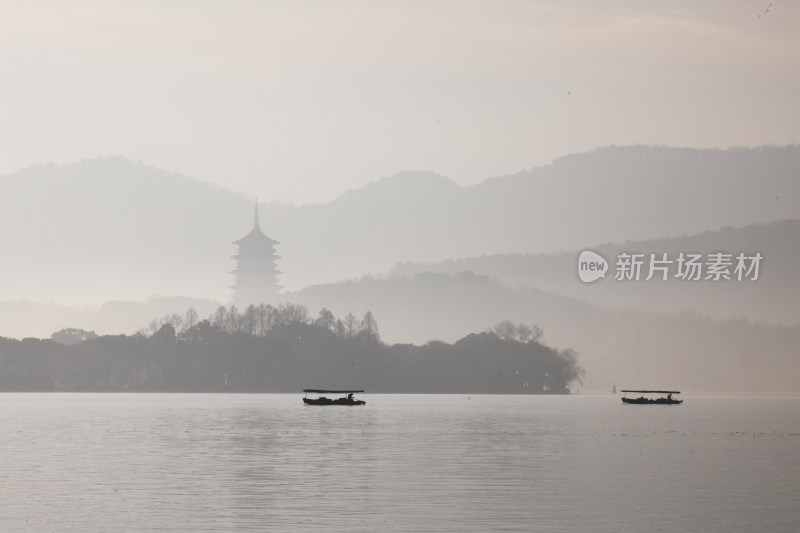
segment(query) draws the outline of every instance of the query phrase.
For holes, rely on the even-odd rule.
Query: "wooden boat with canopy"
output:
[[[680,404],[684,401],[672,398],[672,394],[680,394],[680,391],[645,390],[622,390],[623,395],[622,400],[623,403],[649,405],[655,404],[660,405],[673,405]],[[626,393],[641,394],[642,396],[631,398],[626,397]],[[653,394],[661,394],[666,396],[655,398],[646,395],[651,395]]]
[[[359,393],[363,393],[365,390],[333,390],[311,389],[305,389],[302,391],[306,394],[303,398],[303,402],[307,405],[345,405],[350,406],[365,405],[367,401],[355,399],[352,394]],[[337,399],[322,395],[340,395]],[[310,393],[313,397],[308,397]]]

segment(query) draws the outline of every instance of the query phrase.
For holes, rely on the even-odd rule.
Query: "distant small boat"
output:
[[[303,397],[303,402],[308,405],[345,405],[350,406],[365,405],[366,401],[355,399],[353,396],[354,393],[363,393],[365,390],[332,390],[310,389],[304,389],[303,392],[307,395]],[[343,395],[337,398],[330,398],[326,396],[319,396],[323,394],[328,394]],[[308,397],[309,394],[317,395],[313,397]]]
[[[673,394],[680,394],[680,391],[641,390],[622,390],[623,393],[622,402],[630,404],[647,404],[674,405],[683,403],[683,401],[671,398]],[[652,398],[653,397],[642,396],[635,398],[628,398],[624,395],[627,393],[648,394],[666,394],[666,397]]]

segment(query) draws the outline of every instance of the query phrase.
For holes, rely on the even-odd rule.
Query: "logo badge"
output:
[[[608,261],[600,254],[592,250],[584,250],[579,253],[577,264],[577,273],[580,280],[585,283],[591,283],[604,278],[609,266]]]

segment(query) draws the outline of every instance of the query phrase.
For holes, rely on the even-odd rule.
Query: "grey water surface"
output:
[[[368,403],[365,407],[303,406],[300,395],[108,394],[1,394],[0,399],[0,531],[392,531],[703,532],[800,531],[800,398],[684,396],[681,406],[623,406],[617,396],[361,395]]]

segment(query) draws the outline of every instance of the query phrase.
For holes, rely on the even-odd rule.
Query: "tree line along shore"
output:
[[[283,304],[275,307],[269,305],[251,306],[240,312],[235,306],[221,307],[209,317],[201,320],[193,309],[156,320],[133,335],[102,335],[75,328],[60,329],[49,339],[28,338],[19,340],[0,337],[0,390],[7,392],[241,392],[286,393],[310,387],[333,388],[355,387],[382,393],[567,394],[585,375],[574,350],[557,350],[541,343],[542,332],[538,327],[504,321],[489,330],[470,334],[453,343],[431,341],[424,344],[386,344],[381,340],[377,321],[369,310],[360,320],[350,313],[340,319],[324,308],[313,318],[304,306]]]

